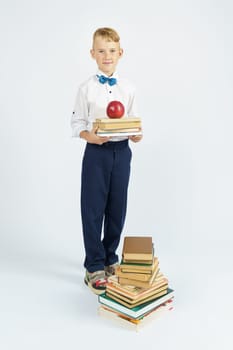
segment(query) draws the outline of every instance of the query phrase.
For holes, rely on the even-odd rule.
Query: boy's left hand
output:
[[[135,143],[140,141],[142,139],[143,135],[131,135],[133,136],[129,136],[129,138],[132,142],[136,142]]]

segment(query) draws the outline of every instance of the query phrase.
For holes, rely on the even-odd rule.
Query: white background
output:
[[[41,0],[33,1],[0,0],[0,118],[0,272],[0,346],[2,350],[24,349],[101,349],[106,346],[117,349],[128,344],[138,350],[145,347],[164,349],[231,349],[233,345],[231,332],[233,304],[231,295],[232,279],[232,207],[233,187],[232,183],[233,49],[233,6],[230,0],[214,0],[114,1]],[[90,58],[89,51],[93,32],[101,26],[111,26],[119,32],[124,53],[117,70],[137,85],[140,116],[143,121],[144,137],[142,143],[132,144],[133,156],[131,180],[129,189],[128,214],[123,234],[152,235],[161,270],[168,278],[176,293],[176,305],[173,312],[149,324],[138,334],[97,316],[97,298],[83,284],[83,246],[79,208],[80,170],[84,142],[71,137],[70,119],[78,85],[96,71],[95,62]]]

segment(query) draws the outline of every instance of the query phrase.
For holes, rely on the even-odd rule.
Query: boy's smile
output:
[[[91,55],[93,59],[95,59],[99,69],[100,70],[105,74],[108,76],[110,76],[115,72],[117,64],[119,59],[122,55],[123,51],[120,47],[120,46],[119,42],[109,41],[108,41],[100,36],[96,37],[93,45],[93,49],[91,49]]]

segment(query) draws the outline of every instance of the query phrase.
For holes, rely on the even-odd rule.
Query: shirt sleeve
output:
[[[80,133],[85,130],[88,130],[88,106],[84,91],[80,88],[79,89],[76,98],[74,108],[72,114],[71,120],[72,136],[75,137],[80,137]]]

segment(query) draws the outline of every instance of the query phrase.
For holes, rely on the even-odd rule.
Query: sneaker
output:
[[[107,280],[105,275],[105,271],[99,270],[101,271],[96,271],[92,273],[91,273],[86,270],[86,274],[84,280],[85,284],[96,294],[101,294],[105,292],[106,288]]]
[[[105,271],[106,277],[111,277],[109,276],[115,275],[116,270],[119,266],[119,265],[118,261],[117,263],[107,266],[105,266]]]

